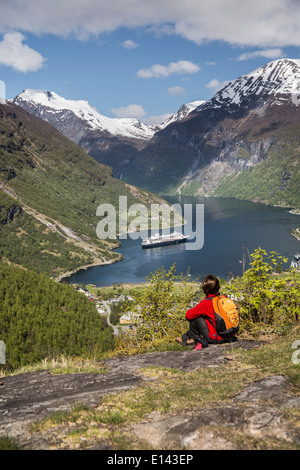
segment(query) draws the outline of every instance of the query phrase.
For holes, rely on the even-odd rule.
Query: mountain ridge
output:
[[[293,103],[298,106],[300,102],[300,60],[287,58],[285,59],[279,59],[268,63],[263,66],[256,69],[254,71],[244,75],[235,80],[230,82],[217,92],[214,98],[215,102],[220,101],[221,103],[227,100],[234,104],[239,104],[244,99],[255,94],[258,96],[277,95],[280,101],[280,95],[291,94]]]
[[[15,97],[11,102],[17,104],[33,114],[38,115],[36,109],[40,108],[38,116],[47,121],[47,113],[57,113],[70,111],[79,119],[83,121],[88,129],[106,132],[115,137],[119,136],[125,138],[147,140],[151,139],[155,133],[164,128],[172,122],[183,119],[198,106],[202,105],[206,101],[195,101],[183,104],[176,113],[171,114],[166,120],[159,124],[153,125],[146,124],[135,118],[110,118],[98,112],[96,108],[92,106],[85,100],[76,100],[66,99],[53,91],[40,90],[34,89],[25,89]]]
[[[50,113],[68,111],[72,112],[75,116],[85,122],[88,129],[95,130],[99,130],[110,133],[113,136],[120,136],[129,138],[150,139],[153,134],[152,126],[149,126],[134,118],[110,118],[101,114],[85,100],[68,100],[51,91],[29,89],[25,89],[12,100],[12,102],[21,105],[22,101],[24,103],[41,106],[43,115],[45,112]]]
[[[172,122],[184,119],[198,106],[204,101],[196,101],[182,105],[178,111],[168,117],[166,121],[158,125],[152,126],[145,124],[135,118],[110,118],[101,114],[85,100],[68,100],[53,92],[42,90],[27,89],[18,94],[11,102],[20,106],[28,112],[44,120],[52,125],[64,135],[82,147],[89,154],[99,162],[112,167],[115,178],[122,179],[124,168],[138,153],[157,132],[163,129]]]

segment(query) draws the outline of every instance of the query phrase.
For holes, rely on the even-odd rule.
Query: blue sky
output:
[[[167,114],[176,112],[183,103],[211,98],[219,88],[227,82],[247,73],[272,60],[283,57],[300,58],[300,2],[293,0],[252,0],[250,9],[248,1],[236,0],[212,0],[205,2],[198,0],[93,0],[47,0],[2,0],[0,4],[0,98],[6,87],[6,98],[10,99],[26,88],[43,89],[55,92],[68,99],[86,100],[102,114],[111,117],[135,117],[149,123],[161,122]]]

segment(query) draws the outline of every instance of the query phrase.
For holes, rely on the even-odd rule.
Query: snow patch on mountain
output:
[[[170,124],[174,122],[180,121],[185,118],[193,111],[204,103],[206,101],[202,101],[198,100],[199,101],[195,101],[185,104],[182,105],[177,112],[173,114],[166,120],[161,124],[157,126],[158,130],[162,130]]]

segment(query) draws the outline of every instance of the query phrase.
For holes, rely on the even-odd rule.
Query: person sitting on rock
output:
[[[193,308],[189,309],[186,313],[186,318],[189,322],[189,330],[176,340],[179,344],[195,346],[194,350],[206,348],[211,343],[215,344],[217,343],[221,343],[225,340],[217,334],[218,326],[216,323],[215,313],[213,307],[212,298],[219,294],[220,286],[219,279],[215,276],[210,274],[203,279],[202,288],[206,296],[204,299]]]

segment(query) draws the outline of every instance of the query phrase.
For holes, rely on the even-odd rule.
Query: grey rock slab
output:
[[[232,404],[185,413],[166,415],[155,412],[145,420],[130,428],[130,432],[138,438],[142,436],[143,441],[157,449],[172,448],[177,449],[181,448],[193,450],[220,450],[237,449],[238,445],[234,439],[234,433],[238,432],[258,440],[273,438],[278,439],[300,446],[300,434],[298,426],[292,426],[290,421],[281,411],[283,406],[291,406],[300,408],[300,398],[290,401],[289,389],[285,378],[279,375],[265,378],[250,385],[240,394],[232,400]],[[262,399],[266,403],[260,403]]]
[[[177,369],[183,371],[193,371],[205,367],[218,367],[227,362],[226,356],[232,347],[240,347],[246,349],[257,347],[260,343],[253,341],[239,341],[235,343],[220,345],[211,345],[206,349],[199,351],[190,350],[157,352],[123,358],[104,360],[103,365],[110,370],[106,373],[73,373],[54,375],[47,370],[8,376],[1,378],[0,395],[0,433],[22,438],[26,432],[27,425],[57,411],[69,411],[74,403],[81,404],[92,407],[100,403],[103,396],[110,393],[117,393],[134,387],[149,379],[139,373],[139,369],[149,367],[164,367]]]
[[[235,397],[233,401],[241,403],[245,402],[249,402],[253,403],[265,401],[271,401],[282,407],[291,406],[300,407],[300,397],[292,395],[288,393],[288,388],[286,378],[280,375],[275,375],[254,382],[244,389],[244,391]]]

